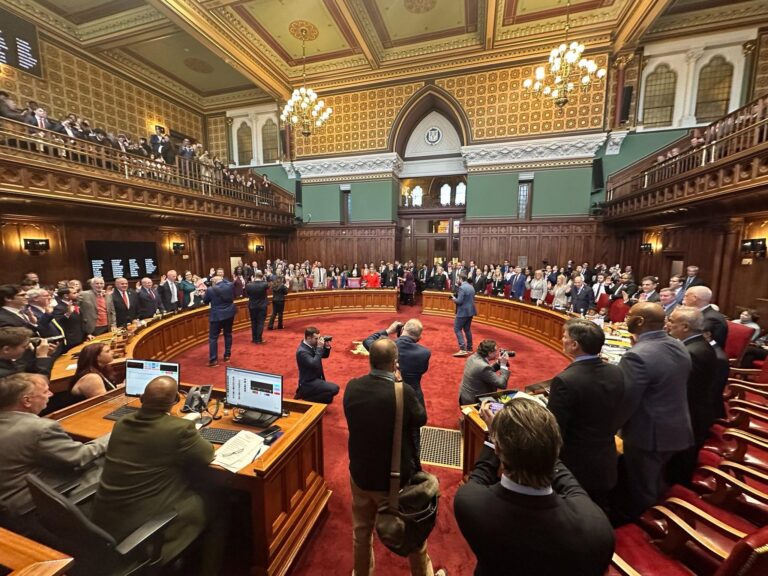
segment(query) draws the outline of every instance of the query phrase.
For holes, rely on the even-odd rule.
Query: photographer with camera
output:
[[[514,357],[514,351],[498,350],[495,340],[487,339],[482,341],[478,347],[477,352],[469,357],[466,362],[459,394],[459,406],[477,403],[476,396],[494,392],[498,389],[506,389],[510,373],[508,367],[509,358]]]
[[[50,376],[53,364],[54,358],[49,357],[50,346],[45,339],[34,338],[31,330],[21,327],[0,327],[0,378],[21,372],[34,373]],[[30,349],[34,350],[34,355],[27,353]]]
[[[299,382],[295,398],[307,401],[330,404],[339,391],[339,385],[326,381],[322,365],[322,359],[330,357],[332,336],[321,336],[318,328],[311,326],[305,329],[305,337],[295,353],[299,371]]]

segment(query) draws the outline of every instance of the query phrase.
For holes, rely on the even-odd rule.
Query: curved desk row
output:
[[[159,360],[168,360],[189,349],[207,341],[209,329],[209,306],[204,306],[153,321],[143,328],[126,344],[124,357],[115,361],[118,366],[127,358]],[[284,319],[302,318],[328,314],[370,312],[393,312],[397,311],[398,295],[393,289],[368,289],[364,290],[327,290],[309,291],[287,294],[284,312]],[[55,362],[51,376],[51,390],[58,392],[66,389],[75,371],[73,367],[77,362],[75,355],[86,345],[93,342],[112,340],[113,334],[105,334],[92,341],[73,348]],[[248,299],[236,299],[237,312],[232,329],[239,330],[250,327]]]
[[[546,308],[536,306],[508,299],[478,296],[476,300],[477,315],[472,322],[497,327],[524,336],[541,343],[562,354],[562,336],[563,326],[569,315]],[[473,467],[483,447],[487,432],[487,428],[476,409],[465,411],[465,421],[463,439],[463,471],[465,478]],[[423,292],[423,313],[451,317],[455,316],[455,305],[449,298],[447,292]]]

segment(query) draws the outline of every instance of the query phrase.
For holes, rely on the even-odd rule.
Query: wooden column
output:
[[[740,265],[740,244],[743,236],[745,221],[743,217],[730,218],[726,225],[722,239],[722,247],[719,271],[712,283],[717,285],[712,287],[714,294],[714,302],[719,305],[721,312],[730,317],[732,316],[731,287],[735,268]]]

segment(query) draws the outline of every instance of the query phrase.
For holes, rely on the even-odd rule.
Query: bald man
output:
[[[687,289],[683,297],[683,305],[696,308],[702,313],[703,319],[703,331],[710,333],[713,340],[724,350],[728,333],[728,323],[726,317],[712,307],[712,293],[711,289],[705,286],[695,285]]]
[[[93,520],[119,541],[152,517],[173,509],[179,514],[166,531],[161,557],[162,565],[172,561],[208,527],[210,533],[201,540],[203,550],[199,574],[216,574],[221,560],[222,537],[218,522],[213,525],[218,500],[202,492],[197,484],[193,488],[193,483],[208,467],[214,456],[213,445],[201,437],[193,422],[169,414],[179,399],[177,383],[171,377],[161,376],[149,382],[141,399],[142,406],[137,412],[124,416],[115,424],[106,455],[106,461],[94,504]]]
[[[626,469],[629,500],[621,504],[627,517],[636,518],[646,509],[660,501],[666,487],[666,474],[667,464],[673,455],[689,448],[694,444],[687,399],[686,386],[691,367],[691,359],[684,345],[679,341],[669,336],[665,330],[665,316],[663,308],[657,303],[642,302],[632,306],[626,318],[628,330],[634,337],[634,345],[624,355],[619,364],[624,374],[625,386],[624,404],[621,412],[622,436],[624,444],[624,464]]]

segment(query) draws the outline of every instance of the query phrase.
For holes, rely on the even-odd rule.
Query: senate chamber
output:
[[[758,0],[0,0],[0,575],[238,575],[757,576],[768,574],[768,249],[768,2]]]

